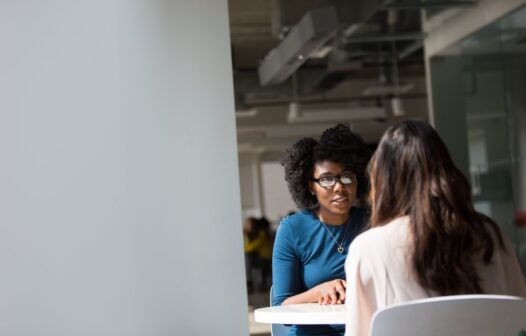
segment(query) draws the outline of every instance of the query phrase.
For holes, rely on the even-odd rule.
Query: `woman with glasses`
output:
[[[278,228],[273,253],[273,305],[281,305],[305,303],[334,304],[342,304],[345,300],[345,281],[344,264],[350,242],[362,231],[366,217],[364,210],[354,205],[359,204],[366,188],[364,172],[371,154],[362,139],[351,131],[348,125],[339,124],[335,127],[325,130],[318,142],[311,138],[304,138],[293,145],[283,154],[282,163],[285,169],[285,178],[291,195],[297,206],[301,211],[282,220]],[[324,326],[311,326],[303,325],[289,327],[289,335],[343,335],[344,325]]]
[[[472,201],[471,188],[467,179],[454,164],[446,147],[434,129],[424,122],[407,121],[389,128],[384,135],[369,165],[371,217],[368,231],[357,237],[350,246],[345,268],[347,277],[347,322],[346,335],[353,336],[369,335],[370,322],[375,311],[390,305],[427,297],[463,294],[500,294],[526,297],[526,288],[514,250],[493,220],[475,210]]]

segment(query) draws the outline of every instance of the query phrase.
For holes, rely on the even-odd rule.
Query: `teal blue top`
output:
[[[323,225],[315,214],[308,209],[284,218],[278,228],[274,245],[272,266],[273,272],[273,296],[272,301],[273,305],[279,305],[287,298],[306,291],[321,283],[336,279],[346,279],[344,265],[350,243],[363,230],[366,220],[366,215],[364,209],[353,207],[347,225]],[[289,335],[344,335],[344,325],[294,325],[289,328]],[[338,251],[338,246],[334,240],[335,238],[344,248],[342,255]],[[333,234],[334,239],[330,236],[329,231]]]

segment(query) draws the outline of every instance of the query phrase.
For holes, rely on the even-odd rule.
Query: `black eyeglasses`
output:
[[[352,173],[344,173],[339,175],[333,176],[331,175],[322,177],[317,179],[312,177],[311,181],[318,183],[321,187],[327,188],[331,188],[332,187],[336,184],[337,180],[343,185],[350,185],[356,181],[356,176]]]

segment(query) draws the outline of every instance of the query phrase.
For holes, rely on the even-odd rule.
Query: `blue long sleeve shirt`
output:
[[[273,272],[273,305],[280,305],[287,298],[306,291],[324,282],[336,279],[345,279],[344,265],[350,243],[363,229],[366,219],[365,211],[360,208],[352,207],[349,222],[345,225],[324,225],[311,210],[305,210],[283,219],[278,228],[274,245],[272,266]],[[344,335],[344,325],[294,325],[289,328],[289,335]],[[338,246],[334,239],[345,248],[341,255],[338,251]],[[334,238],[329,235],[329,230]],[[345,236],[346,228],[348,231]]]

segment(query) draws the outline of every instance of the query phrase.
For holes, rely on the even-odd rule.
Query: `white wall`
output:
[[[291,211],[297,211],[297,208],[293,201],[286,184],[284,176],[284,167],[278,162],[265,162],[261,164],[263,195],[266,211],[265,215],[277,225],[280,219],[285,216]]]
[[[243,217],[255,216],[256,217],[264,216],[271,221],[271,224],[276,227],[280,219],[285,216],[291,211],[298,211],[293,201],[288,190],[284,177],[284,169],[279,162],[273,161],[261,161],[259,155],[255,153],[253,154],[244,154],[239,156],[241,194]]]
[[[239,155],[239,166],[240,182],[241,198],[242,214],[243,218],[250,217],[260,217],[265,213],[265,208],[262,195],[261,174],[259,154],[255,153],[248,153]],[[241,222],[240,224],[240,230],[241,228]]]
[[[231,67],[226,0],[86,0],[0,1],[0,335],[128,335],[244,335],[248,334],[240,218],[240,206]]]

